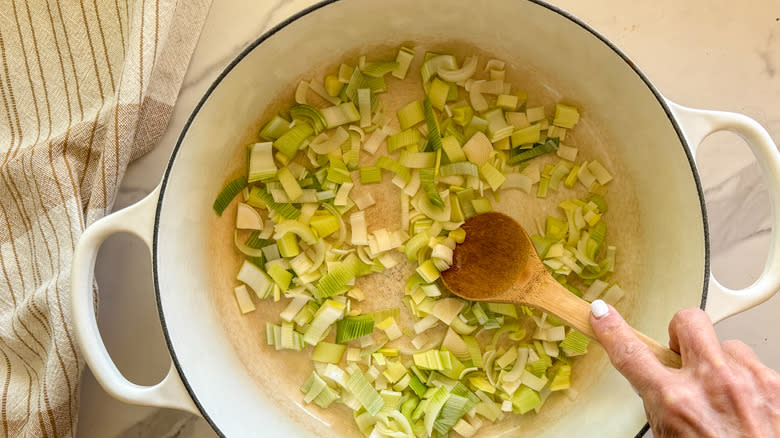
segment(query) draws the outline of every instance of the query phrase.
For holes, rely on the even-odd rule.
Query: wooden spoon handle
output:
[[[558,317],[593,340],[597,340],[590,322],[591,309],[589,303],[573,294],[552,278],[534,293],[526,295],[523,300],[528,304],[546,311]],[[635,329],[634,330],[638,337],[646,344],[661,363],[668,367],[681,368],[681,358],[677,353],[663,346],[653,339]]]

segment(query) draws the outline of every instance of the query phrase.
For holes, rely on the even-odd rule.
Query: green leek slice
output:
[[[325,342],[319,342],[315,347],[312,354],[312,360],[319,362],[337,364],[340,362],[346,349],[346,345],[342,345]]]
[[[380,77],[392,72],[400,66],[400,62],[386,61],[375,62],[367,63],[361,70],[363,74],[373,77]]]
[[[547,139],[544,143],[536,144],[533,148],[525,150],[515,148],[510,151],[510,156],[507,162],[510,166],[514,166],[547,153],[556,151],[559,145],[559,141],[556,137],[551,139]]]
[[[273,142],[273,146],[278,150],[291,159],[294,158],[303,142],[314,133],[314,129],[307,123],[300,123],[289,130],[279,138]],[[250,180],[252,179],[250,174]]]
[[[337,329],[336,342],[340,344],[371,334],[374,328],[374,318],[369,315],[360,315],[362,316],[351,317],[347,317],[337,322]]]
[[[290,129],[290,121],[287,120],[276,114],[272,119],[267,122],[260,131],[258,135],[262,140],[271,141],[277,139]]]
[[[366,378],[362,371],[356,370],[350,376],[346,383],[346,389],[350,391],[359,401],[368,414],[373,416],[378,414],[385,404],[384,400],[376,390]]]
[[[360,178],[361,184],[370,184],[377,183],[381,182],[382,178],[381,169],[376,166],[368,166],[360,169]]]
[[[419,130],[413,128],[409,128],[387,137],[387,144],[388,152],[393,152],[399,149],[411,146],[421,144],[421,138]]]
[[[345,102],[331,107],[323,108],[320,112],[323,117],[326,121],[328,128],[333,128],[360,120],[360,114],[358,110],[352,102]]]
[[[318,298],[326,298],[345,291],[346,285],[359,274],[366,269],[366,265],[354,254],[350,254],[349,256],[329,270],[328,274],[317,282],[316,294]]]
[[[218,195],[213,204],[212,207],[220,217],[230,203],[247,185],[247,179],[243,175],[226,184]]]
[[[290,107],[290,116],[295,120],[306,122],[314,128],[314,132],[318,133],[324,130],[327,126],[327,122],[321,113],[315,108],[309,105],[303,104],[298,104]]]
[[[397,117],[402,131],[410,128],[425,120],[422,102],[418,100],[411,102],[397,111]]]
[[[255,195],[270,209],[286,219],[295,219],[300,215],[301,211],[289,203],[278,203],[274,201],[272,196],[266,190],[258,190]]]
[[[538,392],[526,386],[522,386],[512,397],[511,399],[514,410],[520,414],[524,414],[540,406],[542,402]]]
[[[444,203],[437,189],[433,169],[427,168],[429,169],[420,169],[419,173],[421,186],[432,205],[440,208],[444,208]]]
[[[568,351],[578,355],[584,354],[587,350],[587,346],[589,345],[590,339],[579,331],[573,329],[568,332],[565,339],[558,344],[560,348]]]
[[[429,436],[433,433],[434,425],[443,407],[451,395],[444,386],[440,386],[429,399],[427,406],[425,408],[424,425]]]
[[[380,156],[376,163],[377,167],[388,170],[398,175],[408,182],[411,176],[408,169],[400,163],[385,155]]]
[[[439,132],[439,124],[433,111],[433,107],[430,100],[427,96],[423,101],[423,112],[425,116],[425,122],[428,129],[428,146],[435,151],[441,149],[441,136]]]

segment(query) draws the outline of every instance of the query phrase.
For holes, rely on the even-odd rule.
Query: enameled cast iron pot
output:
[[[536,0],[341,0],[324,2],[303,11],[260,37],[231,63],[202,98],[182,132],[160,185],[144,200],[95,222],[80,238],[73,265],[73,312],[80,349],[98,381],[112,396],[129,403],[184,409],[202,416],[223,436],[359,436],[347,411],[323,413],[301,403],[299,368],[307,366],[303,355],[273,354],[264,345],[260,321],[238,315],[231,291],[236,262],[225,227],[210,210],[214,197],[238,164],[230,158],[262,115],[269,114],[274,98],[290,98],[296,80],[359,53],[374,54],[402,44],[467,52],[470,46],[504,59],[533,96],[539,95],[552,102],[561,97],[573,99],[586,111],[578,129],[580,144],[608,165],[622,183],[610,191],[610,231],[618,242],[630,295],[620,306],[635,327],[663,343],[668,342],[667,325],[673,314],[682,307],[702,306],[715,322],[761,303],[780,289],[780,256],[776,249],[780,219],[776,208],[780,194],[780,156],[768,133],[755,121],[742,115],[689,109],[666,100],[624,54],[596,31],[566,12]],[[717,130],[732,130],[742,136],[758,159],[772,198],[773,231],[769,259],[760,278],[752,286],[736,291],[725,288],[710,275],[706,210],[694,159],[696,149],[704,137]],[[112,362],[98,332],[92,298],[93,266],[102,240],[117,232],[130,232],[142,238],[151,249],[157,303],[172,362],[168,375],[155,386],[138,386],[125,379]],[[617,372],[609,366],[603,352],[595,347],[580,367],[579,397],[555,399],[538,415],[512,419],[483,431],[481,436],[495,436],[514,429],[516,436],[633,436],[647,427],[641,401]],[[520,204],[510,199],[506,210]]]

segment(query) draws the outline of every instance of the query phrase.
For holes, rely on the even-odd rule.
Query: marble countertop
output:
[[[780,138],[780,0],[752,0],[748,9],[727,0],[657,0],[653,2],[634,0],[552,0],[554,4],[578,16],[618,45],[648,76],[667,97],[687,106],[742,112],[761,122],[777,142]],[[738,136],[720,132],[705,140],[697,155],[710,221],[713,272],[724,285],[737,288],[751,283],[759,277],[770,245],[770,201],[756,161]],[[99,326],[110,353],[125,376],[139,384],[153,384],[164,376],[170,362],[155,308],[151,269],[147,248],[135,238],[120,235],[110,238],[100,251],[96,274],[100,288]],[[190,66],[169,126],[157,148],[129,166],[114,209],[120,209],[141,199],[158,184],[179,133],[198,100],[219,73],[241,49],[267,29],[314,2],[310,0],[264,0],[258,3],[238,0],[215,0]],[[87,370],[82,384],[78,437],[216,437],[204,421],[188,414],[124,404],[107,396]],[[720,339],[739,339],[751,346],[768,366],[780,371],[780,296],[776,296],[760,306],[716,325]]]

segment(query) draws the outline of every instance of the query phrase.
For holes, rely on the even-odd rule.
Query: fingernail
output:
[[[602,299],[597,299],[591,303],[591,310],[593,315],[598,319],[599,319],[605,316],[609,313],[609,309],[606,303]]]

